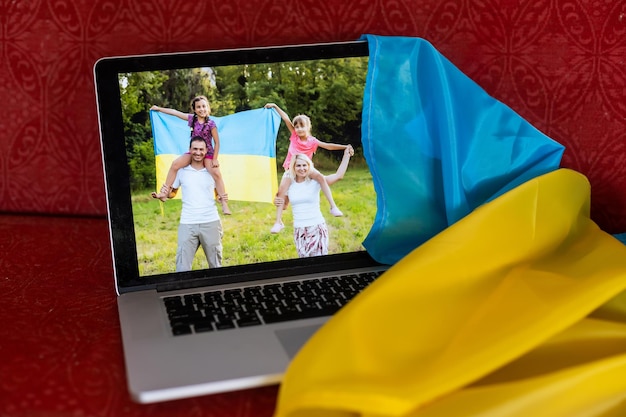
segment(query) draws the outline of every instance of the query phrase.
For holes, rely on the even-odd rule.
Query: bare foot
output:
[[[226,215],[231,215],[232,213],[228,205],[228,194],[224,194],[219,196],[219,201],[221,202],[223,214]]]
[[[151,194],[152,198],[158,199],[164,202],[166,201],[170,193],[171,189],[172,188],[164,184],[159,192],[160,193],[152,192]]]

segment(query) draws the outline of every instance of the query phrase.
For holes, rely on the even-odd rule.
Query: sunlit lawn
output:
[[[287,209],[283,216],[285,227],[281,233],[272,235],[269,231],[275,220],[275,208],[272,204],[236,201],[230,200],[229,205],[233,213],[230,217],[221,215],[224,233],[223,240],[223,266],[283,259],[297,257],[291,232],[293,232],[291,210]],[[344,179],[332,185],[333,196],[338,206],[344,212],[344,217],[334,217],[330,215],[328,202],[321,195],[321,206],[329,229],[330,241],[330,253],[361,250],[362,242],[370,230],[376,211],[376,199],[369,171],[365,165],[361,167],[350,167]],[[177,231],[181,206],[181,200],[169,200],[163,204],[151,198],[148,191],[134,193],[132,200],[139,262],[140,275],[149,275],[175,271],[175,256],[177,245]],[[208,267],[204,254],[200,248],[193,263],[193,269],[200,269]],[[321,172],[330,173],[326,170],[320,168]]]

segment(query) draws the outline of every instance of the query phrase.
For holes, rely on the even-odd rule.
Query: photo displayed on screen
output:
[[[218,166],[210,169],[216,189],[211,197],[222,228],[222,253],[219,266],[233,266],[319,255],[303,253],[294,236],[294,212],[301,203],[290,204],[288,197],[281,214],[274,202],[285,173],[284,166],[292,133],[304,129],[321,143],[311,158],[314,168],[322,174],[314,179],[319,185],[319,204],[328,232],[328,254],[363,251],[362,243],[371,228],[376,212],[376,198],[370,172],[364,159],[361,141],[361,113],[368,57],[328,59],[123,73],[119,77],[126,149],[128,161],[134,226],[140,277],[175,272],[184,185],[174,192],[162,188],[172,164],[187,152],[192,151],[183,161],[206,159],[196,155],[190,143],[193,114],[203,122],[207,116],[212,122],[199,124],[194,134],[203,126],[216,130],[219,143]],[[193,258],[192,270],[211,268],[201,246]],[[288,176],[281,193],[295,180]],[[328,184],[329,196],[324,191],[324,181]]]

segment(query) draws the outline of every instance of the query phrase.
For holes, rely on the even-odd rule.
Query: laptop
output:
[[[369,51],[365,41],[329,43],[104,58],[95,63],[94,70],[116,291],[129,391],[135,402],[150,403],[279,383],[289,363],[299,349],[323,323],[387,268],[373,260],[361,245],[376,216],[376,196],[360,143],[361,106]],[[356,152],[343,179],[330,187],[344,217],[331,217],[324,196],[319,200],[329,229],[329,255],[300,258],[295,253],[289,207],[284,211],[285,229],[277,234],[270,233],[276,211],[272,203],[230,199],[231,216],[220,214],[223,230],[223,258],[221,267],[209,268],[201,247],[189,272],[175,272],[177,230],[181,207],[179,199],[162,202],[149,196],[157,189],[154,147],[149,111],[151,105],[168,106],[190,114],[188,104],[193,95],[207,95],[215,118],[263,107],[266,102],[280,102],[292,118],[300,112],[312,117],[312,134],[324,142],[352,144]],[[330,174],[337,168],[343,152],[318,152],[312,159],[321,173]],[[276,137],[276,176],[280,180],[289,133],[282,121]],[[238,139],[221,135],[220,142]],[[220,157],[221,166],[228,165],[227,159]]]

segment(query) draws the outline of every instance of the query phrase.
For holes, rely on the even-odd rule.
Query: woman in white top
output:
[[[311,179],[309,175],[314,166],[310,158],[303,154],[295,154],[291,160],[289,170],[292,181],[287,193],[293,213],[294,241],[299,258],[324,255],[328,254],[328,230],[320,208],[320,194],[321,188],[319,182]],[[329,185],[341,179],[345,173],[350,157],[353,153],[352,146],[345,150],[343,159],[336,173],[325,177]],[[276,199],[274,204],[282,204],[282,199]]]

